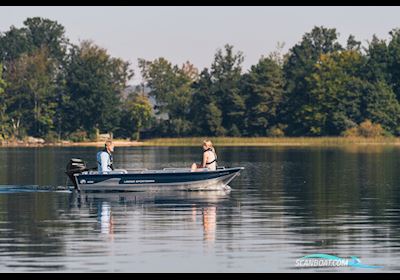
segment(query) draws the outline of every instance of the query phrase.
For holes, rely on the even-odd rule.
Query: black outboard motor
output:
[[[72,158],[67,165],[66,170],[66,172],[65,172],[74,185],[75,187],[75,189],[79,190],[75,179],[74,174],[78,174],[83,172],[85,171],[89,171],[89,168],[87,168],[86,164],[82,159],[76,158]]]

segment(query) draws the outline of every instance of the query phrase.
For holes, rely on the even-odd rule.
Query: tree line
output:
[[[353,35],[349,36],[345,46],[339,43],[337,29],[317,26],[303,35],[300,41],[283,54],[282,47],[260,59],[245,72],[242,66],[245,55],[228,44],[216,51],[211,66],[199,71],[190,61],[178,66],[161,57],[151,61],[139,59],[138,64],[144,83],[134,88],[128,86],[134,74],[129,62],[111,56],[107,50],[90,41],[83,41],[78,45],[72,44],[65,34],[65,28],[58,22],[38,17],[25,19],[21,28],[11,26],[9,30],[0,33],[0,140],[21,139],[27,136],[42,137],[49,141],[68,139],[75,141],[93,139],[101,132],[112,132],[114,137],[138,139],[143,135],[147,137],[216,136],[323,136],[362,135],[370,133],[399,136],[400,132],[400,29],[390,30],[388,40],[379,39],[374,35],[365,48]]]

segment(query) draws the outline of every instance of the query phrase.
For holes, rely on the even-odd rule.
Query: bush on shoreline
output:
[[[343,136],[346,137],[358,137],[373,138],[386,136],[388,137],[392,136],[389,132],[385,131],[380,124],[375,124],[373,123],[369,120],[365,120],[365,121],[356,126],[350,128],[343,132]]]

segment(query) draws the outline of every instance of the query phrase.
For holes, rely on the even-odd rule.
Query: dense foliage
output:
[[[387,42],[374,36],[364,48],[351,34],[345,47],[339,43],[336,29],[315,27],[285,54],[277,52],[264,56],[246,72],[242,67],[244,54],[228,44],[217,50],[210,67],[200,71],[188,61],[179,67],[162,57],[150,61],[142,59],[138,61],[143,81],[142,85],[136,87],[128,86],[133,73],[128,62],[111,56],[107,50],[89,41],[84,41],[77,45],[72,44],[66,36],[64,27],[55,21],[36,17],[25,20],[21,29],[11,26],[9,30],[0,33],[0,140],[19,139],[29,136],[42,137],[48,139],[95,139],[99,133],[113,133],[114,137],[137,139],[142,137],[171,136],[309,136],[400,135],[400,32],[397,28],[389,32],[390,38]],[[368,129],[376,131],[368,134]]]

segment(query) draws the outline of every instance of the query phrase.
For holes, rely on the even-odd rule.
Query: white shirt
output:
[[[98,173],[99,172],[108,172],[113,170],[110,167],[111,164],[110,159],[110,155],[105,151],[101,151],[97,153]]]

